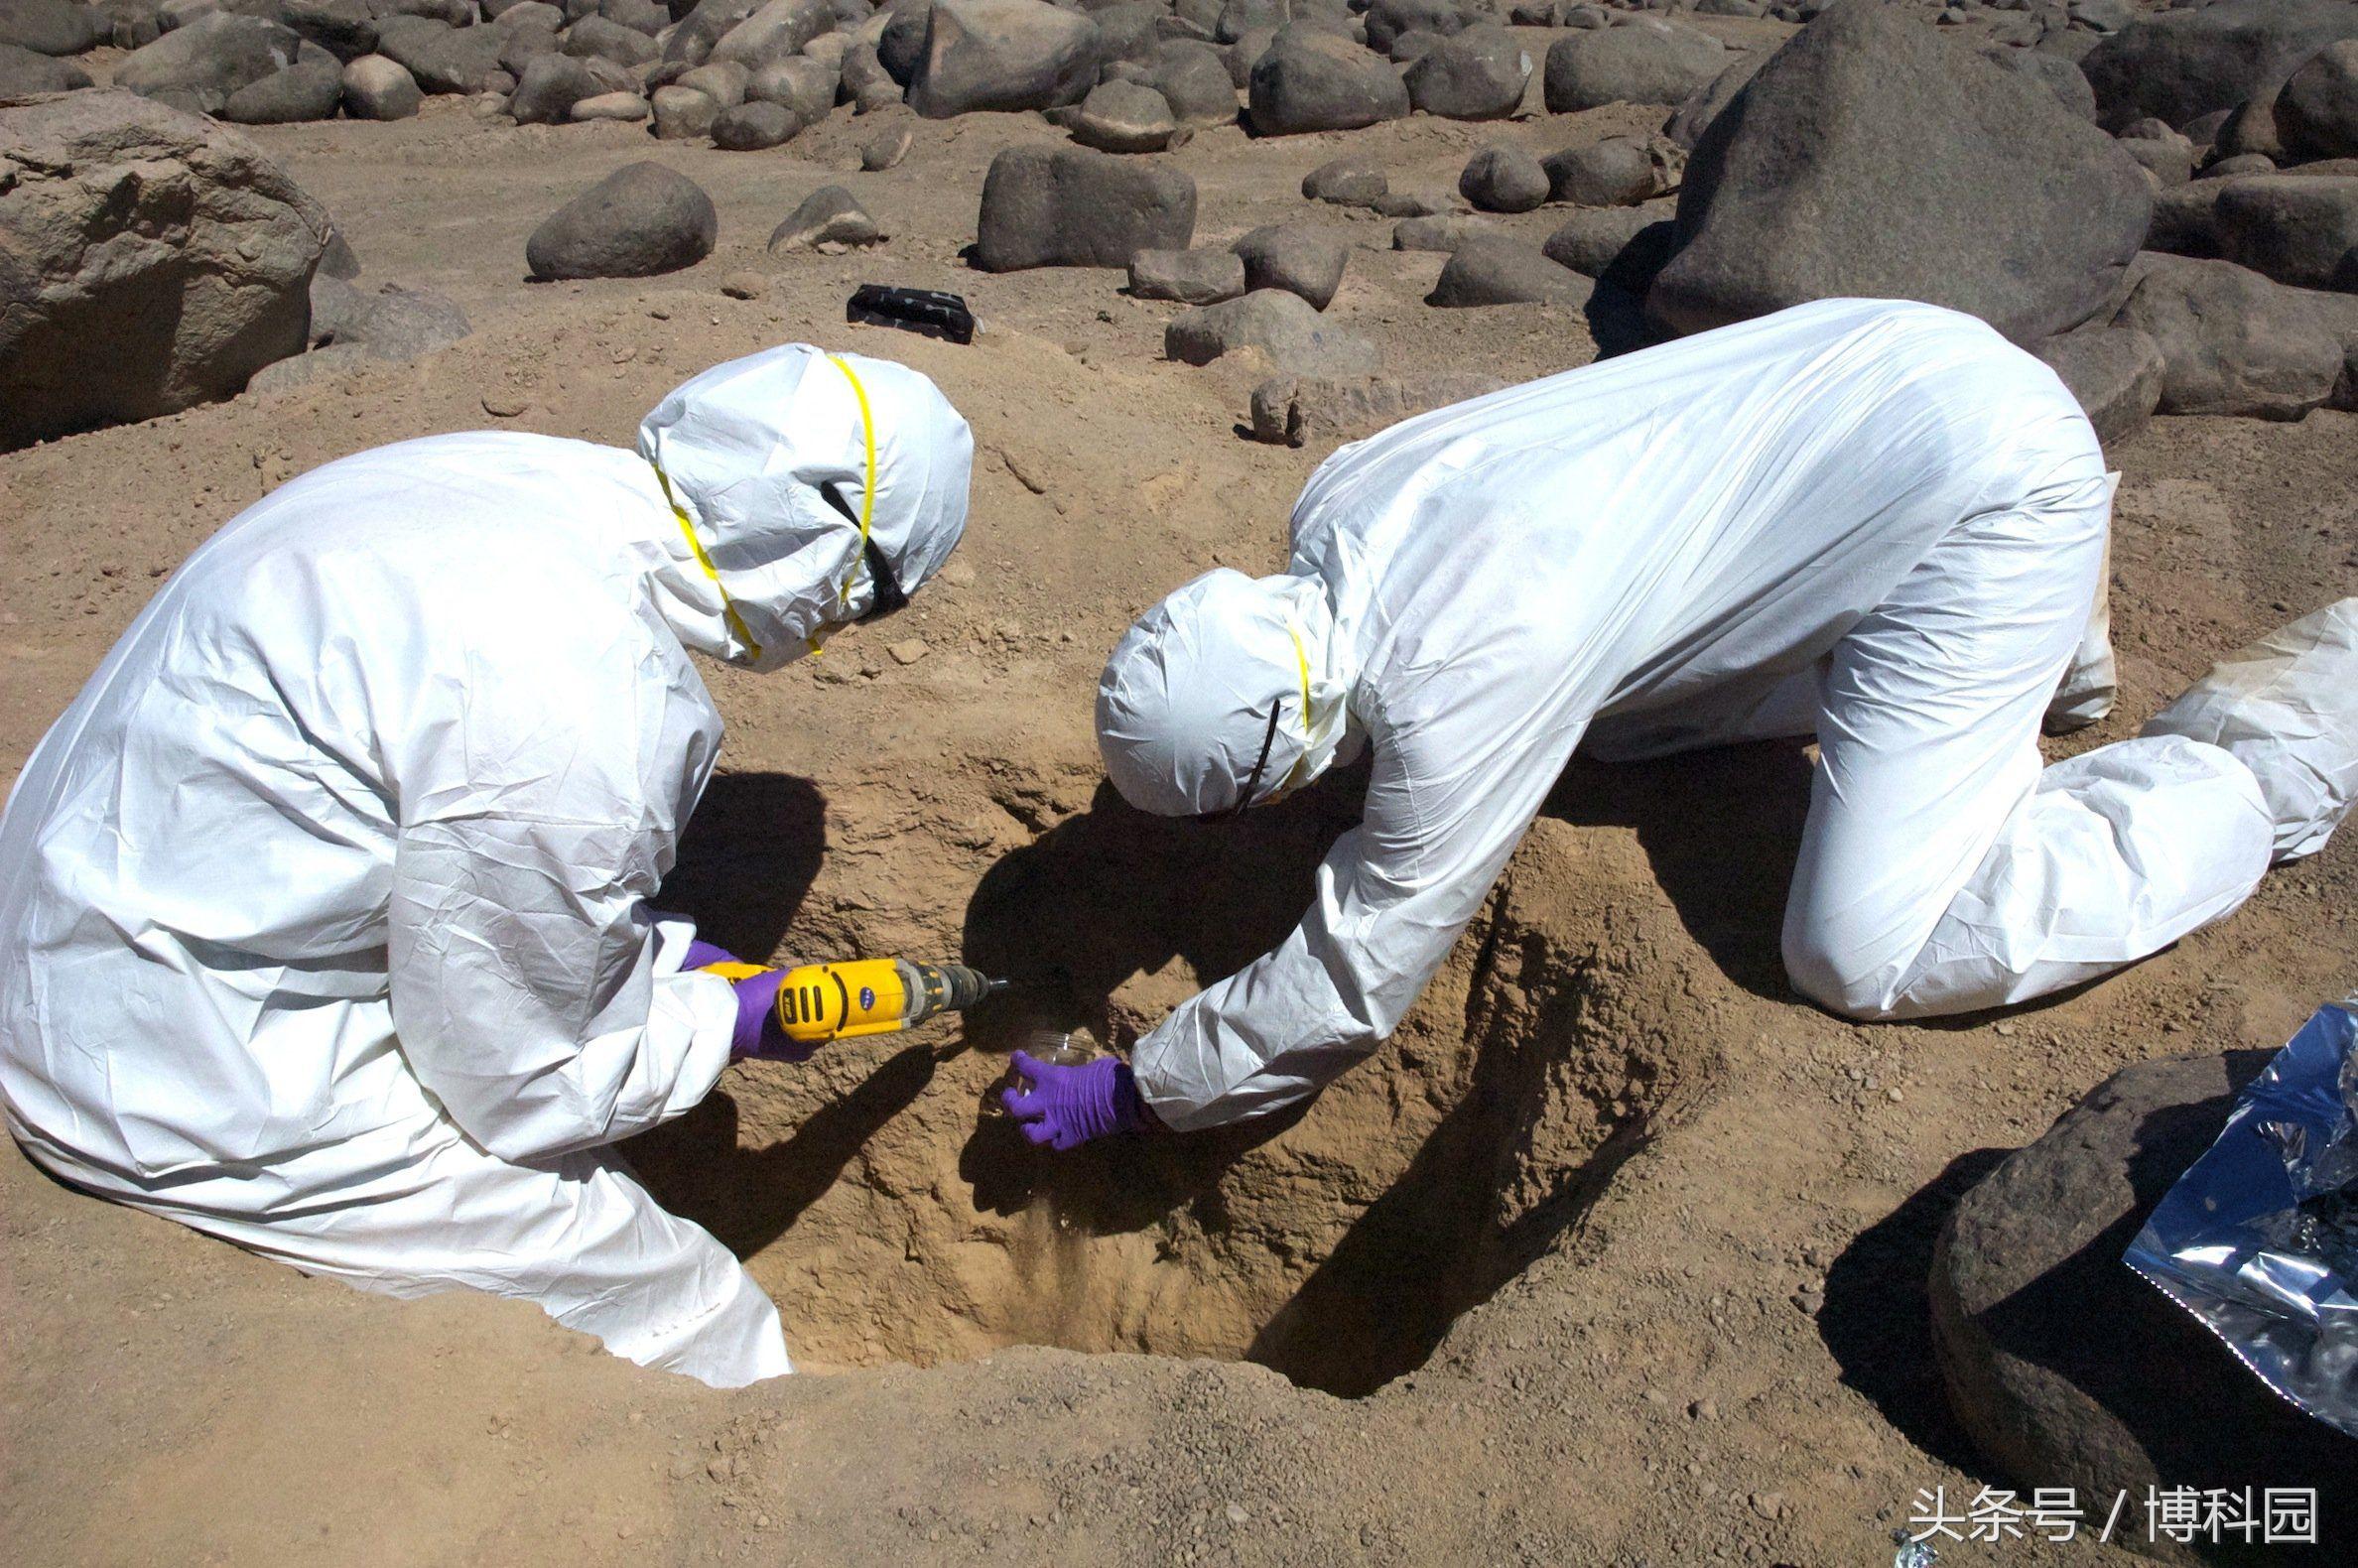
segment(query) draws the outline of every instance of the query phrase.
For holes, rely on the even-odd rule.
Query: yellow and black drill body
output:
[[[868,959],[795,967],[784,974],[772,1008],[779,1028],[790,1039],[805,1045],[896,1032],[946,1011],[963,1010],[1006,985],[965,966],[925,964],[898,959]],[[766,966],[722,964],[709,967],[711,972],[735,980],[762,973]]]

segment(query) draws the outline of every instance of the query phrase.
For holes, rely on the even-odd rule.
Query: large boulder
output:
[[[1238,115],[1237,89],[1219,53],[1210,46],[1197,41],[1181,39],[1165,43],[1156,51],[1143,81],[1161,94],[1180,123],[1197,128],[1234,123]]]
[[[1549,198],[1551,184],[1547,169],[1525,149],[1507,144],[1498,144],[1479,150],[1460,174],[1459,193],[1472,206],[1484,211],[1512,213],[1533,210]]]
[[[1569,33],[1550,46],[1544,62],[1543,98],[1549,112],[1576,112],[1615,102],[1677,105],[1708,84],[1731,64],[1730,51],[1716,39],[1698,31],[1642,17],[1601,31]]]
[[[113,20],[101,9],[61,0],[0,0],[0,44],[12,45],[38,54],[54,57],[75,56],[112,39]]]
[[[840,67],[803,55],[775,61],[754,69],[746,80],[744,100],[774,104],[790,110],[802,125],[814,125],[824,121],[832,110],[842,80]]]
[[[378,52],[406,67],[427,94],[473,94],[514,84],[500,58],[507,38],[501,29],[486,27],[456,27],[432,18],[406,16],[385,20],[379,27]]]
[[[1713,123],[1686,166],[1678,210],[1676,252],[1647,297],[1648,316],[1664,330],[1691,332],[1823,297],[1857,296],[1923,300],[1979,315],[2018,341],[2030,343],[2083,323],[2114,299],[2151,218],[2152,194],[2146,173],[2097,128],[2065,111],[2036,84],[1993,69],[1971,53],[1871,0],[1843,0],[1793,37]]]
[[[1324,311],[1338,290],[1347,267],[1352,243],[1348,233],[1311,223],[1288,223],[1259,226],[1237,240],[1232,248],[1244,265],[1246,292],[1275,288],[1298,295],[1315,308]]]
[[[1389,64],[1341,35],[1299,24],[1285,28],[1252,65],[1247,84],[1248,110],[1253,130],[1263,136],[1355,129],[1408,115],[1410,108],[1408,92],[1398,72]]]
[[[214,12],[199,17],[134,51],[115,65],[112,85],[208,114],[218,114],[232,92],[295,64],[301,41],[292,30],[260,17]]]
[[[2212,212],[2219,253],[2226,259],[2294,287],[2358,293],[2358,177],[2305,177],[2284,175],[2224,181]]]
[[[1076,143],[1110,153],[1147,153],[1165,150],[1182,134],[1168,101],[1156,90],[1133,80],[1107,80],[1092,88],[1067,122]]]
[[[1521,105],[1533,65],[1519,42],[1502,28],[1480,25],[1434,41],[1406,70],[1403,79],[1413,108],[1438,117],[1465,120],[1499,119],[1512,115]]]
[[[0,448],[168,413],[238,392],[260,367],[305,348],[309,285],[329,240],[326,211],[279,168],[239,136],[200,117],[120,91],[87,91],[0,109]]]
[[[796,56],[811,42],[834,28],[835,14],[825,0],[771,0],[734,25],[709,49],[710,60],[738,64],[751,71],[773,62]]]
[[[1663,194],[1672,188],[1672,173],[1666,149],[1638,137],[1619,136],[1556,153],[1541,162],[1548,181],[1548,200],[1593,207],[1634,205]]]
[[[1365,25],[1368,47],[1388,53],[1401,36],[1418,33],[1441,37],[1453,36],[1468,26],[1470,19],[1453,0],[1371,0],[1365,10]],[[1276,11],[1281,17],[1288,8],[1280,6]]]
[[[702,64],[725,36],[759,9],[763,0],[699,0],[668,36],[661,48],[662,59],[691,65]],[[575,24],[577,31],[590,18]]]
[[[1003,150],[990,163],[982,196],[975,261],[984,271],[999,272],[1046,266],[1125,267],[1139,249],[1187,249],[1194,232],[1197,191],[1191,177],[1161,161],[1118,157],[1082,148],[1029,146]]]
[[[70,61],[24,49],[12,44],[0,43],[0,99],[73,90],[92,86],[92,77],[80,65]]]
[[[1129,262],[1128,289],[1135,298],[1172,301],[1190,305],[1209,305],[1238,297],[1246,291],[1244,260],[1231,250],[1208,247],[1197,249],[1145,249],[1134,254]]]
[[[1452,251],[1426,303],[1441,308],[1485,307],[1509,304],[1540,303],[1578,307],[1587,303],[1595,288],[1593,281],[1549,259],[1540,247],[1521,239],[1501,235],[1484,235],[1466,240]]]
[[[692,267],[711,253],[718,234],[718,216],[710,196],[688,177],[655,162],[635,162],[616,171],[548,217],[527,240],[527,260],[532,277],[539,280],[648,276]]]
[[[2159,408],[2162,413],[2242,415],[2281,420],[2295,419],[2330,399],[2343,372],[2343,348],[2332,323],[2306,296],[2230,262],[2152,255],[2140,260],[2140,279],[2115,322],[2145,332],[2162,348],[2164,370]]]
[[[934,0],[921,53],[908,83],[908,104],[926,118],[945,118],[975,110],[1036,110],[1079,102],[1097,79],[1101,31],[1090,18],[1038,0]]]
[[[609,90],[611,84],[601,79],[582,59],[560,54],[538,56],[526,65],[509,100],[509,114],[519,125],[568,123],[576,104]]]
[[[2098,117],[2095,95],[2078,64],[2062,55],[2044,49],[1993,47],[1983,50],[1983,58],[2000,70],[2021,74],[2038,82],[2062,107],[2076,116],[2093,121]]]
[[[344,108],[349,117],[360,120],[391,121],[417,115],[424,95],[407,68],[383,56],[367,55],[350,62],[343,69],[341,83]]]
[[[377,42],[376,17],[364,0],[286,0],[280,10],[280,18],[301,37],[326,49],[345,63],[373,54]]]
[[[2232,109],[2281,81],[2299,64],[2333,42],[2358,37],[2358,7],[2341,0],[2225,0],[2217,4],[2151,14],[2096,45],[2079,63],[2098,100],[2100,123],[2114,131],[2150,115],[2178,128],[2207,113]]]
[[[2143,429],[2159,406],[2166,368],[2161,347],[2149,334],[2131,327],[2094,325],[2047,339],[2035,349],[2038,357],[2053,369],[2080,404],[2103,445],[2109,447]]]
[[[1682,100],[1662,131],[1677,147],[1691,151],[1711,124],[1771,56],[1765,49],[1740,56],[1705,84]]]
[[[1317,310],[1295,294],[1279,290],[1263,290],[1187,312],[1166,325],[1165,353],[1170,359],[1194,365],[1207,364],[1230,353],[1244,350],[1257,351],[1273,368],[1315,375],[1358,375],[1376,372],[1381,359],[1374,344],[1323,318]]]
[[[342,96],[342,65],[331,55],[312,45],[308,56],[290,66],[241,87],[227,97],[217,118],[237,124],[274,124],[312,122],[334,117]]]
[[[2275,119],[2279,138],[2289,152],[2302,159],[2326,159],[2358,156],[2358,41],[2344,41],[2327,47],[2292,72],[2278,95]]]
[[[1938,1367],[1963,1429],[1991,1464],[2019,1488],[2065,1488],[2100,1510],[2125,1494],[2134,1512],[2157,1488],[2226,1489],[2237,1500],[2260,1477],[2271,1487],[2315,1489],[2321,1505],[2358,1490],[2358,1446],[2287,1404],[2248,1371],[2196,1320],[2125,1265],[2122,1254],[2164,1192],[2218,1137],[2238,1090],[2266,1061],[2262,1052],[2138,1063],[2099,1085],[2037,1140],[2009,1156],[1957,1203],[1937,1242],[1929,1278],[1930,1316]],[[2139,1552],[2188,1564],[2209,1557],[2265,1562],[2311,1560],[2295,1549],[2235,1543],[2196,1550],[2149,1533],[2141,1516],[2120,1532]],[[2322,1515],[2320,1540],[2334,1538]]]

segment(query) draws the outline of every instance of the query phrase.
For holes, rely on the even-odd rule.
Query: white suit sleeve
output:
[[[1436,724],[1376,740],[1376,758],[1362,825],[1337,841],[1317,873],[1315,902],[1281,946],[1184,1003],[1136,1045],[1132,1061],[1141,1095],[1166,1126],[1187,1131],[1273,1112],[1307,1098],[1376,1046],[1396,1027],[1482,904],[1577,741],[1577,725],[1555,734],[1539,723],[1487,726],[1477,699]]]
[[[450,710],[416,724],[399,768],[400,806],[389,936],[392,1019],[411,1068],[462,1130],[493,1154],[522,1161],[610,1142],[683,1112],[707,1096],[727,1061],[735,1004],[726,980],[659,963],[658,917],[648,907],[719,742],[720,722],[678,644],[615,611],[623,625],[599,632],[600,606],[590,606],[550,646],[468,650],[459,677],[440,682]]]

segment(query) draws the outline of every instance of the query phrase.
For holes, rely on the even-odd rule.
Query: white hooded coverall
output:
[[[1263,742],[1273,696],[1283,715],[1255,800],[1267,800],[1364,742],[1376,749],[1363,824],[1337,842],[1317,875],[1313,907],[1281,947],[1176,1008],[1134,1051],[1138,1090],[1164,1123],[1185,1130],[1268,1112],[1307,1096],[1390,1033],[1477,910],[1576,747],[1624,759],[1744,738],[1815,733],[1821,749],[1782,944],[1797,988],[1850,1015],[1893,1018],[1995,1006],[2109,972],[2231,910],[2253,890],[2281,838],[2252,772],[2221,746],[2179,735],[2135,738],[2041,770],[2037,731],[2091,620],[2114,486],[2086,418],[2051,371],[1977,320],[1922,305],[1848,300],[1807,305],[1433,412],[1335,453],[1313,476],[1294,510],[1289,575],[1257,581],[1218,571],[1176,592],[1123,638],[1101,683],[1098,725],[1109,776],[1134,806],[1176,816],[1231,808]],[[2081,660],[2110,657],[2098,635]]]
[[[0,820],[0,1092],[11,1130],[35,1159],[65,1180],[327,1275],[403,1296],[460,1285],[531,1300],[629,1359],[730,1386],[790,1370],[775,1308],[716,1240],[660,1208],[605,1146],[702,1101],[727,1062],[736,1006],[726,980],[681,969],[691,928],[647,910],[714,763],[723,728],[688,651],[768,667],[873,601],[858,531],[816,493],[838,485],[910,592],[946,561],[964,525],[972,438],[933,384],[904,367],[795,345],[716,367],[676,390],[641,427],[639,453],[526,434],[463,434],[414,441],[336,460],[278,489],[231,521],[174,574],[33,754]]]

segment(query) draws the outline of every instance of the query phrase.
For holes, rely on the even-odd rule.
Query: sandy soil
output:
[[[2317,1000],[2358,983],[2353,844],[2277,876],[2236,918],[2110,981],[2006,1018],[1862,1029],[1798,1004],[1781,981],[1774,933],[1806,787],[1800,748],[1759,747],[1634,769],[1576,763],[1449,967],[1391,1046],[1299,1117],[1274,1127],[1042,1163],[977,1109],[999,1068],[994,1021],[732,1069],[708,1105],[632,1148],[657,1190],[750,1258],[812,1375],[723,1395],[619,1363],[512,1302],[372,1299],[70,1193],[0,1153],[0,1536],[21,1563],[1229,1562],[1872,1563],[1920,1487],[1967,1497],[1985,1479],[1943,1408],[1926,1342],[1921,1275],[1938,1220],[1960,1187],[2124,1061],[2281,1040]],[[738,952],[812,958],[894,951],[1073,970],[1081,1017],[1118,1040],[1278,938],[1299,910],[1315,858],[1355,813],[1354,779],[1337,779],[1233,834],[1138,819],[1101,786],[1088,726],[1096,670],[1134,612],[1211,564],[1273,569],[1291,496],[1321,456],[1240,440],[1252,368],[1162,363],[1163,306],[1129,300],[1113,272],[977,275],[963,265],[982,170],[998,147],[1055,135],[1030,116],[923,123],[901,169],[844,174],[875,120],[837,120],[769,156],[661,144],[625,126],[515,129],[444,99],[409,124],[283,127],[256,133],[337,215],[373,278],[444,289],[474,318],[474,337],[423,362],[0,457],[0,777],[14,769],[160,578],[237,507],[318,462],[391,439],[490,424],[485,397],[529,404],[509,425],[623,444],[660,393],[704,364],[789,337],[904,358],[936,377],[977,428],[975,518],[957,567],[901,620],[774,677],[709,676],[731,728],[669,897]],[[2221,652],[2358,580],[2358,416],[2321,412],[2296,425],[2168,421],[2122,448],[2114,609],[2127,687],[2119,715],[2072,746],[2120,736]],[[1176,155],[1202,187],[1202,241],[1302,214],[1300,175],[1346,148],[1383,157],[1397,185],[1449,186],[1472,147],[1501,136],[1542,151],[1647,123],[1638,110],[1484,128],[1429,121],[1257,145],[1227,129]],[[638,156],[694,175],[722,211],[720,249],[696,270],[650,281],[525,286],[524,235],[572,192]],[[1419,304],[1442,258],[1365,248],[1332,309],[1406,365],[1539,375],[1594,355],[1579,317],[1539,307],[1439,313]],[[970,348],[842,324],[851,287],[868,280],[961,290],[988,328]],[[894,232],[879,253],[771,260],[761,241],[808,191],[840,180]],[[1948,1562],[2094,1563],[2107,1548],[1954,1546]],[[748,266],[771,278],[759,301],[725,299],[719,280]],[[1380,248],[1388,223],[1316,209]]]

